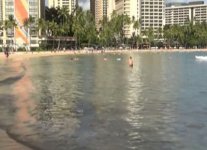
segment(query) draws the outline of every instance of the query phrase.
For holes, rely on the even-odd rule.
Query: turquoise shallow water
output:
[[[207,112],[207,84],[206,80],[207,76],[207,62],[195,60],[195,55],[207,55],[206,53],[197,52],[193,53],[130,53],[134,61],[134,68],[129,68],[127,64],[129,54],[84,55],[78,56],[79,60],[75,61],[70,60],[72,56],[62,56],[38,58],[33,59],[27,62],[26,76],[30,79],[34,89],[30,94],[28,100],[33,107],[29,108],[17,105],[15,98],[10,92],[5,96],[5,92],[1,92],[0,96],[10,98],[10,100],[2,102],[0,111],[1,115],[0,123],[2,128],[6,129],[11,137],[35,149],[68,150],[129,150],[133,149],[146,150],[205,150],[207,146],[207,120],[206,116]],[[17,113],[19,109],[26,109],[32,121],[23,121],[14,117]],[[13,82],[6,83],[2,81],[0,88],[5,90],[12,87]],[[103,60],[107,57],[107,61]]]

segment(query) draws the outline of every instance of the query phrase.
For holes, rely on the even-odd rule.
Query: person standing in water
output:
[[[133,67],[133,61],[131,56],[130,55],[128,62],[129,67]]]
[[[9,49],[8,44],[5,48],[4,52],[7,59],[9,56]]]

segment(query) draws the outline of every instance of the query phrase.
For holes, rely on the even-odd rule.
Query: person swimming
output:
[[[130,55],[128,62],[129,67],[133,67],[133,61],[131,56]]]

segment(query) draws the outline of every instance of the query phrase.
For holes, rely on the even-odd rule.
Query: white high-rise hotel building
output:
[[[121,15],[122,14],[128,15],[132,21],[140,20],[140,16],[141,8],[139,0],[116,0],[115,3],[115,9],[117,13],[117,14]],[[127,37],[131,37],[133,33],[134,32],[135,32],[133,28],[133,24],[129,25],[125,25],[124,30],[126,38]],[[136,31],[139,32],[141,31]]]
[[[144,31],[146,31],[150,28],[151,28],[156,32],[159,28],[163,28],[164,22],[164,16],[165,0],[120,0],[118,1],[122,1],[124,9],[124,14],[128,14],[132,21],[133,20],[138,20],[140,24],[140,26],[138,31],[139,35],[140,33],[144,33]],[[133,30],[133,24],[132,24],[126,28],[126,33],[125,33],[127,37],[130,37],[135,30],[134,28]],[[120,5],[117,1],[116,6],[116,8],[120,8],[118,6]],[[119,14],[123,14],[121,12],[117,11]]]
[[[112,0],[112,2],[110,1],[104,5],[101,6],[103,10],[106,9],[108,18],[113,10],[116,10],[117,14],[124,14],[128,15],[131,19],[132,20],[136,21],[136,20],[140,21],[140,26],[138,31],[135,31],[135,29],[133,29],[133,24],[126,26],[125,27],[125,34],[127,37],[131,37],[133,33],[134,32],[138,32],[134,34],[136,34],[144,31],[147,30],[152,27],[155,31],[159,29],[159,28],[163,28],[164,22],[164,16],[165,0],[118,0]],[[95,16],[96,22],[99,22],[96,20],[102,20],[103,15],[100,15],[100,13],[104,14],[104,10],[100,12],[97,6],[97,5],[102,4],[100,3],[105,1],[103,0],[91,0],[91,2],[95,4],[91,5],[91,10],[92,12]],[[115,5],[114,2],[114,1],[115,1]]]
[[[199,22],[207,22],[207,5],[203,3],[203,4],[196,3],[190,4],[183,6],[176,6],[166,7],[165,12],[165,25],[172,25],[176,24],[183,25],[191,21],[194,23]]]
[[[73,12],[77,5],[78,1],[76,0],[48,0],[48,4],[47,4],[49,8],[53,7],[57,8],[55,7],[61,7],[59,8],[66,7],[67,7],[69,11],[69,15],[70,14]]]
[[[2,23],[6,20],[8,20],[9,16],[13,16],[14,20],[16,21],[17,25],[14,29],[8,29],[6,30],[1,27],[0,30],[0,47],[3,45],[7,44],[15,46],[15,48],[20,47],[22,47],[29,44],[33,47],[37,47],[39,45],[38,42],[38,35],[35,33],[29,33],[28,29],[24,27],[24,21],[30,17],[28,16],[31,16],[35,18],[36,21],[39,18],[44,18],[44,13],[45,1],[43,0],[0,0],[0,22]]]
[[[145,29],[146,30],[150,28],[153,28],[155,32],[160,28],[163,28],[164,22],[164,18],[165,18],[164,14],[165,4],[165,0],[140,0],[141,12],[140,16],[141,22],[141,30],[143,33]]]
[[[115,9],[115,0],[90,0],[90,8],[93,15],[95,19],[97,29],[99,29],[101,27],[100,23],[101,19],[102,21],[104,17],[107,17],[109,20],[112,13]]]

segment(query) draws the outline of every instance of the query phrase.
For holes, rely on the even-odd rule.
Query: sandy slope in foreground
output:
[[[9,65],[12,70],[12,74],[10,73],[6,73],[0,76],[0,81],[2,81],[7,78],[13,77],[22,73],[22,66],[21,68],[23,58],[24,58],[22,53],[21,55],[23,56],[19,57],[16,57],[16,55],[20,55],[21,54],[17,54],[11,55],[11,57],[7,59],[2,52],[1,54],[0,52],[0,63],[6,64],[5,63]],[[20,143],[14,139],[13,139],[9,136],[5,130],[1,129],[0,130],[0,149],[3,150],[31,150],[30,148],[21,143]],[[20,94],[15,93],[14,92],[15,96],[18,96],[15,105],[17,103],[21,104],[19,101],[19,98],[18,98],[20,95],[21,94],[21,96],[24,96],[26,92],[24,93],[20,93]],[[22,84],[22,79],[23,81],[25,77],[18,81],[18,82],[13,84],[13,82],[10,86],[14,87],[18,87],[18,85],[21,81]],[[23,111],[25,107],[22,107],[21,105],[21,109],[18,109],[18,114],[24,113],[24,114],[25,116],[25,112],[24,112]],[[17,91],[19,92],[21,89],[20,87]],[[23,104],[26,105],[27,103],[21,103]],[[23,100],[26,100],[24,99],[20,98]],[[16,117],[15,115],[16,119],[18,116]],[[25,86],[24,84],[23,86]],[[13,85],[15,86],[12,86]]]
[[[1,138],[0,143],[0,149],[5,150],[30,150],[30,148],[26,147],[21,144],[18,143],[14,140],[9,138],[5,131],[1,130],[0,131],[0,140]]]

